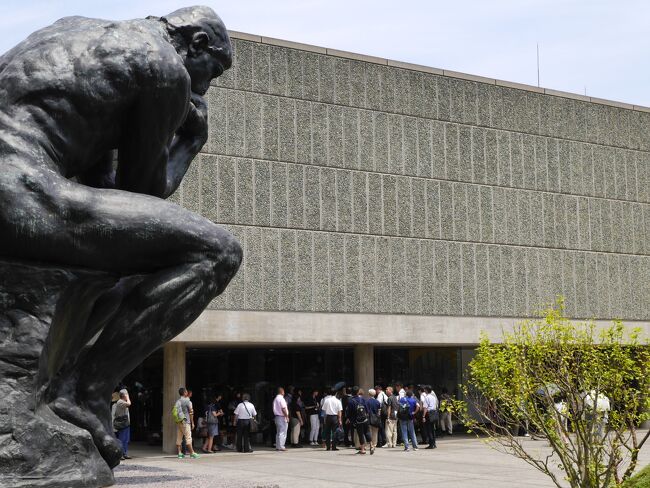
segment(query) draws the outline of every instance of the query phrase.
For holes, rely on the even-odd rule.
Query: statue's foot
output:
[[[103,423],[89,410],[83,408],[64,398],[58,398],[50,403],[50,408],[62,419],[88,431],[91,435],[94,443],[102,457],[112,469],[118,465],[122,455],[122,451],[120,443],[112,433],[107,431]]]

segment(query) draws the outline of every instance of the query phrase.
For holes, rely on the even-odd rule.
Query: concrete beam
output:
[[[502,336],[502,331],[510,329],[523,318],[452,316],[436,316],[341,313],[235,311],[206,310],[191,326],[173,340],[195,346],[224,345],[333,345],[357,345],[361,344],[413,346],[439,345],[446,346],[470,346],[478,344],[482,332],[486,332],[491,340],[498,342]],[[642,328],[646,336],[650,336],[650,324],[630,321],[626,325]],[[596,321],[603,326],[610,321]]]

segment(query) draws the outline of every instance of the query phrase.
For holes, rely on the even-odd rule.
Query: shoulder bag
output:
[[[252,417],[246,406],[245,402],[242,402],[243,405],[246,411],[251,418],[250,419],[250,432],[254,433],[258,432],[258,428],[259,428],[257,421],[254,417]]]

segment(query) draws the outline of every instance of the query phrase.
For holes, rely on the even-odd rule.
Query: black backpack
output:
[[[411,419],[410,410],[410,404],[407,402],[400,402],[398,411],[397,416],[399,420],[409,420]]]
[[[356,406],[355,413],[356,413],[355,418],[355,424],[364,424],[368,422],[368,413],[366,405],[362,402],[358,402]]]
[[[380,411],[381,418],[386,419],[388,416],[388,399],[386,398],[387,399],[381,402]]]

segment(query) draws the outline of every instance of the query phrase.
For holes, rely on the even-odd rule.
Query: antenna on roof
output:
[[[540,87],[540,67],[539,48],[539,43],[537,43],[537,79],[538,87]]]

